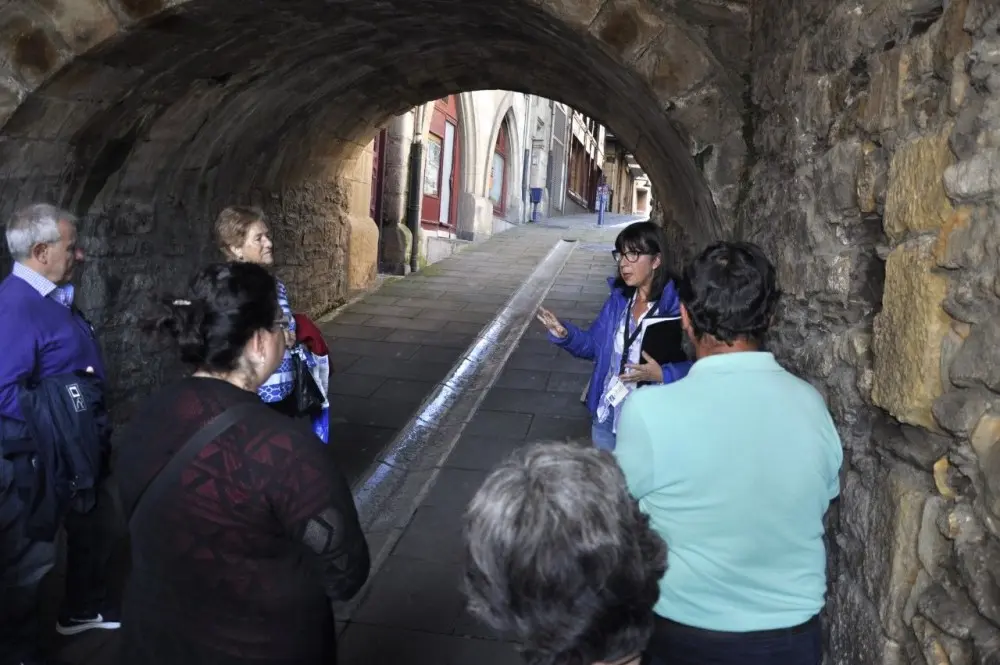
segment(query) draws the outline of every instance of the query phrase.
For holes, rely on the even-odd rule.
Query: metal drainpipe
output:
[[[526,223],[530,218],[529,205],[529,189],[530,159],[532,147],[532,129],[533,119],[532,114],[533,96],[525,94],[525,99],[526,113],[524,133],[524,161],[522,177],[522,192],[521,197],[522,203],[521,210],[522,216],[521,223]]]
[[[547,145],[547,174],[553,174],[553,168],[552,161],[554,149],[554,132],[555,102],[549,99],[550,109],[550,115],[548,127],[548,131],[549,135]],[[547,217],[551,216],[554,191],[548,191],[548,197],[546,205],[545,216]],[[551,182],[555,180],[559,177],[554,174],[546,178],[545,186],[547,190],[555,183]]]
[[[420,223],[420,209],[422,188],[421,176],[423,157],[423,144],[422,135],[424,116],[424,105],[416,108],[414,123],[414,133],[409,155],[409,176],[407,214],[407,222],[412,235],[410,261],[411,272],[416,272],[418,268],[418,259],[419,255],[418,238]]]

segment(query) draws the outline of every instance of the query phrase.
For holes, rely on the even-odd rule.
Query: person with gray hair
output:
[[[495,630],[513,637],[529,665],[638,665],[653,629],[653,607],[659,595],[658,584],[666,569],[666,543],[650,529],[649,519],[628,492],[625,478],[609,452],[570,443],[542,443],[523,448],[491,473],[467,507],[464,526],[466,556],[464,590],[471,613]]]
[[[15,211],[6,228],[7,246],[15,262],[10,275],[0,283],[0,420],[0,599],[0,665],[39,662],[37,593],[40,582],[56,562],[55,535],[62,524],[67,530],[67,581],[65,607],[58,620],[57,631],[67,636],[93,628],[112,629],[120,627],[113,610],[106,606],[103,574],[110,554],[114,515],[103,478],[93,478],[97,504],[87,513],[70,511],[58,482],[68,471],[52,461],[30,412],[25,411],[24,388],[81,372],[103,382],[106,370],[94,331],[74,303],[73,276],[84,255],[77,242],[76,217],[53,205],[39,203]],[[76,445],[75,433],[59,430],[58,435]],[[54,423],[54,411],[43,411]]]

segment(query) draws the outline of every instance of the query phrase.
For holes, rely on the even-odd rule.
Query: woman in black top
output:
[[[280,415],[259,401],[255,391],[281,361],[285,350],[284,331],[288,324],[277,304],[275,279],[259,266],[244,263],[214,265],[197,274],[183,298],[166,300],[167,312],[151,326],[177,342],[182,360],[196,369],[193,375],[161,390],[146,401],[122,435],[116,472],[126,513],[136,517],[131,524],[133,569],[124,596],[121,663],[132,665],[230,665],[252,662],[256,665],[316,665],[336,662],[335,627],[330,602],[349,599],[362,587],[369,573],[369,554],[349,488],[324,446],[305,425]],[[237,423],[212,440],[177,476],[165,475],[162,491],[143,492],[176,452],[215,416],[238,404],[242,415]]]

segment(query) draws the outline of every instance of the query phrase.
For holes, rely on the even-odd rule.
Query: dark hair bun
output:
[[[255,332],[264,329],[272,329],[278,317],[276,280],[262,267],[247,263],[218,263],[206,267],[194,276],[184,296],[165,296],[160,301],[160,311],[143,326],[147,331],[173,340],[178,347],[181,361],[200,369],[218,372],[231,371],[235,369],[245,346]]]

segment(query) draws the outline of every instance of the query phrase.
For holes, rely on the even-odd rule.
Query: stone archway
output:
[[[995,352],[1000,336],[997,262],[999,61],[996,56],[1000,11],[992,0],[923,0],[910,2],[813,0],[517,0],[416,2],[339,0],[13,0],[0,9],[0,213],[31,200],[50,199],[87,216],[92,257],[81,292],[111,352],[117,385],[133,394],[160,382],[165,369],[157,357],[138,359],[134,315],[152,291],[178,281],[213,252],[207,242],[210,216],[223,203],[253,199],[274,217],[288,285],[306,302],[319,309],[343,296],[346,231],[353,200],[367,201],[367,189],[344,174],[387,118],[445,94],[487,88],[525,91],[565,102],[608,124],[644,165],[655,188],[679,256],[724,234],[756,239],[776,261],[786,294],[771,344],[782,361],[825,391],[848,451],[842,500],[831,520],[830,654],[837,665],[915,662],[988,663],[1000,653],[1000,589],[995,577],[1000,557],[1000,381]]]
[[[252,200],[263,205],[274,221],[283,277],[301,302],[318,311],[346,295],[346,248],[353,230],[365,224],[368,187],[353,175],[374,129],[397,113],[451,93],[484,88],[522,90],[567,102],[614,125],[617,135],[634,149],[692,239],[716,237],[735,219],[734,199],[727,188],[709,185],[739,178],[743,161],[719,162],[726,177],[701,172],[689,152],[714,143],[719,124],[740,135],[742,96],[731,71],[746,71],[747,12],[739,3],[724,9],[698,3],[680,12],[659,7],[653,0],[458,2],[446,13],[440,4],[312,0],[183,0],[137,3],[124,0],[15,0],[0,15],[4,69],[0,73],[0,148],[3,160],[1,216],[28,200],[49,199],[87,218],[93,260],[84,276],[82,300],[116,346],[132,343],[131,318],[155,281],[164,286],[180,280],[193,262],[209,259],[208,224],[216,210],[231,201]],[[123,368],[115,383],[133,388],[157,384],[160,367]],[[715,109],[711,131],[693,115],[693,105]],[[726,26],[726,35],[712,35],[698,20]],[[723,141],[714,152],[728,151]]]

